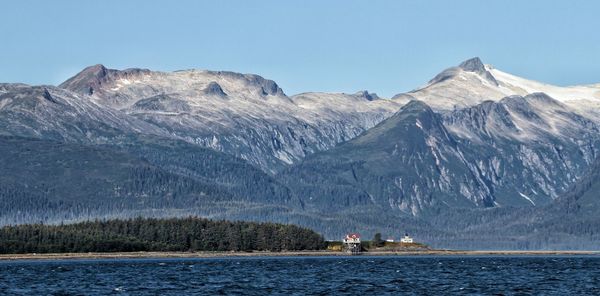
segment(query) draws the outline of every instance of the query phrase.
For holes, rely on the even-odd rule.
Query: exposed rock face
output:
[[[174,98],[168,95],[158,95],[140,100],[135,103],[131,108],[131,110],[142,112],[162,111],[167,112],[180,114],[192,111],[192,109],[188,102],[184,100]]]
[[[291,187],[297,184],[301,196],[306,197],[305,203],[307,207],[315,210],[338,211],[354,207],[372,207],[416,215],[425,210],[445,205],[450,207],[493,206],[493,198],[490,194],[490,190],[481,178],[474,177],[470,166],[457,142],[444,126],[441,117],[433,112],[426,104],[416,101],[411,101],[396,114],[360,136],[328,151],[318,153],[308,157],[304,162],[286,172]]]
[[[475,57],[468,60],[462,62],[458,67],[466,71],[475,72],[482,72],[486,71],[484,64],[482,62],[479,57]]]
[[[91,95],[91,99],[100,106],[115,109],[167,131],[173,137],[243,158],[269,172],[273,172],[297,161],[314,152],[328,149],[339,143],[353,138],[392,114],[402,105],[390,100],[374,100],[376,95],[367,93],[355,98],[351,95],[309,94],[316,102],[309,102],[302,97],[288,97],[275,82],[252,74],[240,74],[231,72],[186,70],[169,73],[132,69],[122,71],[107,69],[101,66],[95,66],[84,70],[60,86],[83,95]],[[215,101],[215,97],[227,99]],[[89,92],[89,87],[95,91]]]
[[[218,83],[214,82],[210,82],[206,88],[204,89],[204,93],[208,95],[215,95],[220,97],[224,97],[227,96]]]
[[[77,92],[91,95],[98,90],[102,88],[102,85],[112,80],[119,79],[127,79],[131,77],[150,72],[146,69],[140,69],[134,68],[121,71],[109,69],[100,64],[99,64],[85,68],[85,69],[76,76],[73,77],[62,83],[59,87],[72,90]]]
[[[97,105],[88,99],[56,87],[50,86],[30,86],[19,84],[4,84],[0,93],[0,134],[81,143],[103,143],[113,141],[129,133],[137,133],[141,131],[149,135],[168,136],[167,132],[160,128],[148,123],[126,115],[119,111]]]
[[[597,157],[600,146],[600,130],[596,123],[578,114],[567,106],[543,94],[536,93],[525,97],[517,96],[506,97],[498,102],[487,101],[473,107],[437,115],[423,102],[412,101],[394,115],[360,136],[327,151],[311,155],[301,164],[286,172],[291,187],[295,186],[307,199],[305,203],[316,210],[342,211],[351,206],[385,208],[413,215],[427,214],[439,208],[529,207],[547,205],[566,191]],[[338,188],[332,193],[326,193],[332,188]]]
[[[523,97],[517,96],[508,97],[497,102],[486,102],[474,107],[450,113],[444,115],[445,126],[465,148],[468,162],[476,165],[476,170],[491,188],[498,206],[519,206],[548,204],[566,191],[573,182],[584,173],[596,157],[600,144],[599,129],[596,123],[582,116],[567,106],[543,94],[538,93]]]
[[[356,93],[355,96],[366,99],[366,100],[371,101],[380,99],[378,95],[375,93],[369,93],[368,91],[364,90]]]
[[[465,61],[461,63],[458,67],[464,70],[464,71],[473,72],[478,74],[494,85],[499,86],[499,84],[496,80],[495,78],[488,70],[482,62],[478,57],[476,57]]]
[[[225,71],[206,71],[206,73],[217,76],[232,80],[240,81],[247,86],[250,86],[259,89],[262,96],[285,96],[285,94],[281,88],[272,80],[266,79],[258,75],[252,74],[242,74],[233,72]]]

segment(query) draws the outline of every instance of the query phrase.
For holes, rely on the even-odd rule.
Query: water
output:
[[[600,295],[600,257],[419,257],[377,257],[357,256],[353,257],[306,257],[268,258],[180,259],[70,260],[0,262],[0,295],[241,295],[359,295],[399,295],[488,295],[492,294],[511,295]]]

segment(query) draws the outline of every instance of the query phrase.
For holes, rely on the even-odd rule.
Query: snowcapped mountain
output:
[[[162,132],[173,138],[183,140],[242,158],[268,172],[275,172],[302,159],[315,152],[328,150],[337,144],[354,138],[393,114],[408,101],[415,99],[425,102],[436,111],[443,112],[474,106],[488,100],[498,101],[507,96],[524,96],[539,92],[545,92],[577,114],[600,122],[600,108],[589,108],[589,104],[600,104],[595,86],[570,87],[566,88],[548,85],[516,77],[483,64],[479,58],[473,58],[440,73],[425,86],[414,91],[396,96],[392,100],[380,99],[377,95],[364,91],[353,94],[333,93],[304,93],[288,97],[275,82],[256,75],[219,71],[188,70],[172,72],[160,72],[143,69],[113,70],[100,65],[91,66],[63,83],[60,87],[74,92],[101,107],[126,114],[133,119],[151,126],[152,133]],[[560,134],[561,123],[569,120],[563,116],[548,130]],[[543,112],[547,122],[557,113],[550,110]],[[525,128],[540,128],[523,123]],[[527,136],[526,132],[521,132],[522,138]],[[137,129],[144,134],[146,129]]]
[[[431,80],[424,86],[410,92],[397,95],[393,98],[417,99],[425,102],[435,110],[442,111],[448,111],[473,106],[486,100],[497,101],[505,97],[515,95],[524,96],[535,93],[543,93],[585,114],[597,116],[596,112],[589,112],[590,105],[596,108],[600,107],[600,84],[580,86],[561,87],[542,83],[515,76],[501,71],[490,65],[486,65],[478,58],[473,58],[463,62],[459,66],[446,69]]]
[[[574,109],[579,113],[595,119],[596,120],[600,119],[600,84],[562,87],[542,83],[535,81],[529,80],[500,71],[488,65],[489,71],[500,83],[500,87],[522,95],[542,92],[555,99]]]
[[[600,130],[597,118],[588,115],[600,110],[586,103],[596,100],[590,86],[564,88],[537,83],[498,71],[474,58],[441,72],[424,87],[409,93],[395,96],[395,100],[412,100],[397,113],[361,135],[329,150],[309,156],[303,162],[284,173],[304,196],[307,207],[344,211],[353,204],[362,207],[376,207],[413,215],[420,215],[438,208],[476,207],[528,207],[546,205],[559,197],[584,173],[600,152]],[[555,94],[556,99],[539,90]]]
[[[544,208],[538,215],[554,215],[563,194],[587,172],[600,153],[600,85],[558,87],[524,79],[503,72],[474,58],[441,72],[424,86],[386,100],[364,90],[353,94],[311,92],[288,96],[275,82],[256,75],[229,72],[192,70],[161,72],[142,69],[112,70],[100,65],[89,67],[57,87],[0,83],[0,167],[5,168],[0,178],[0,223],[137,215],[181,215],[198,214],[218,218],[261,220],[298,223],[324,232],[328,236],[359,228],[369,231],[398,230],[390,225],[400,222],[434,240],[445,235],[466,235],[459,227],[476,231],[467,235],[479,235],[518,215]],[[587,190],[585,203],[595,198]]]
[[[402,104],[396,101],[379,99],[376,95],[363,92],[352,95],[346,94],[309,93],[288,97],[275,82],[256,75],[229,72],[188,70],[168,73],[140,69],[114,70],[98,65],[87,68],[59,86],[89,97],[96,104],[121,111],[135,118],[167,130],[171,136],[243,158],[267,171],[275,171],[285,165],[291,164],[314,152],[328,149],[339,143],[355,137],[395,112]]]

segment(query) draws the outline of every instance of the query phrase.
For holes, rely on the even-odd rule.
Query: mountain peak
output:
[[[144,72],[150,72],[150,70],[134,68],[123,70],[107,69],[102,63],[84,68],[83,70],[59,85],[60,88],[67,89],[78,93],[82,93],[90,95],[94,93],[102,84],[114,78],[125,77],[138,74]]]
[[[102,64],[97,64],[95,65],[89,66],[83,69],[85,70],[82,71],[95,72],[106,72],[107,68]]]
[[[446,81],[447,80],[452,79],[460,75],[462,71],[469,72],[479,75],[482,78],[488,81],[492,84],[497,86],[498,83],[492,74],[488,71],[483,63],[479,57],[475,57],[464,61],[456,67],[452,67],[447,69],[436,75],[433,79],[429,81],[429,85]]]
[[[101,81],[105,79],[109,74],[112,71],[101,64],[96,64],[85,68],[74,76],[59,85],[59,87],[80,93],[90,94],[91,95],[94,91],[94,87],[99,85]]]
[[[431,107],[424,102],[419,100],[411,100],[400,109],[399,113],[402,112],[412,112],[410,113],[417,112],[429,112],[433,113]]]
[[[485,66],[479,57],[474,57],[472,58],[462,62],[458,67],[466,71],[473,72],[481,72],[486,71]]]
[[[379,99],[379,96],[375,93],[370,93],[366,90],[361,90],[363,91],[359,91],[354,94],[355,97],[363,98],[369,101],[371,101]]]
[[[497,81],[493,75],[488,71],[483,63],[479,57],[474,57],[463,62],[457,67],[464,71],[477,73],[478,74],[485,79],[496,86],[499,85]]]

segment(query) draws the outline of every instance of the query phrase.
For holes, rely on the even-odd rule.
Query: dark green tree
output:
[[[100,220],[84,222],[75,224],[59,225],[30,224],[4,227],[0,228],[0,253],[104,252],[159,251],[269,251],[292,250],[314,250],[327,248],[322,236],[309,229],[291,225],[267,223],[216,221],[194,217],[189,218],[155,219],[140,218],[125,220]]]
[[[372,245],[375,247],[383,247],[385,242],[383,241],[381,233],[375,233],[375,234],[372,241]]]

